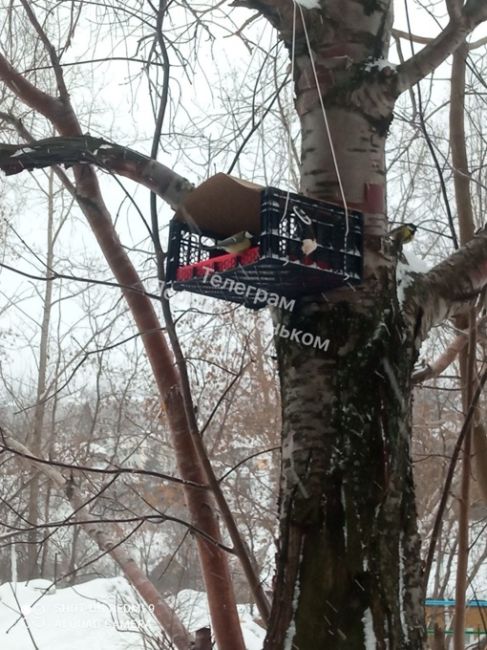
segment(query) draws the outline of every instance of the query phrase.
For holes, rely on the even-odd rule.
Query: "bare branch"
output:
[[[125,474],[144,476],[160,479],[182,485],[185,485],[200,489],[207,490],[208,486],[179,478],[166,474],[154,471],[120,467],[112,468],[99,468],[43,459],[30,453],[28,449],[10,437],[8,442],[6,442],[3,430],[0,429],[4,443],[0,445],[0,454],[8,452],[29,461],[36,466],[42,468],[43,473],[54,480],[49,474],[49,468],[56,468],[57,467],[84,472],[107,475],[119,476]]]
[[[397,29],[392,29],[392,36],[397,39],[397,38],[401,38],[414,43],[426,45],[431,43],[434,39],[430,37],[426,37],[418,35],[412,33]]]
[[[465,347],[468,342],[468,329],[458,334],[450,343],[440,356],[433,361],[427,363],[425,367],[413,372],[412,379],[414,383],[420,383],[431,378],[440,376],[442,372],[454,362],[458,355]],[[478,331],[486,320],[486,316],[476,323]]]
[[[398,67],[397,90],[399,94],[411,87],[432,72],[465,41],[466,37],[481,23],[487,19],[487,3],[483,0],[470,0],[465,6],[461,14],[457,17],[451,20],[444,30],[418,53]]]
[[[97,544],[101,550],[107,551],[120,567],[129,581],[138,592],[145,602],[154,606],[154,614],[175,645],[180,650],[189,650],[191,641],[190,636],[188,632],[173,610],[169,607],[161,597],[158,591],[146,576],[142,573],[134,559],[114,540],[92,521],[81,524],[86,532]],[[60,488],[64,491],[66,480],[56,468],[49,464],[39,463],[30,453],[29,449],[10,436],[8,442],[9,447],[41,471]],[[74,508],[78,509],[82,504],[82,499],[75,485],[70,501]],[[118,527],[113,527],[116,537],[123,537],[122,532]]]
[[[61,101],[67,101],[69,98],[69,94],[66,87],[62,71],[59,64],[59,59],[55,49],[45,32],[39,23],[35,14],[30,4],[27,0],[20,0],[29,19],[40,39],[48,53],[56,79],[58,89]]]
[[[463,0],[445,0],[449,16],[452,20],[456,20],[460,19],[463,2]]]

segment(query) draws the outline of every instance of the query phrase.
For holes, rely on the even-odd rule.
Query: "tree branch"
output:
[[[481,23],[487,19],[487,3],[483,0],[469,0],[459,16],[452,19],[442,32],[419,52],[397,68],[397,91],[399,95],[432,72],[465,41],[466,37]]]
[[[462,331],[450,342],[446,348],[437,358],[432,361],[428,361],[425,366],[414,371],[412,375],[412,380],[414,384],[421,383],[429,379],[440,376],[455,360],[468,343],[469,331],[467,329]],[[485,316],[476,322],[477,334],[482,334],[487,318]]]
[[[432,37],[428,37],[397,29],[392,29],[392,36],[396,39],[404,39],[410,42],[423,45],[427,45],[431,43],[435,39]],[[487,36],[474,41],[467,43],[468,50],[471,51],[475,50],[487,44]],[[39,67],[38,69],[43,69]]]
[[[453,20],[458,20],[461,16],[461,12],[462,8],[463,0],[445,0],[449,16]]]
[[[189,650],[191,640],[188,632],[173,610],[169,607],[161,597],[158,591],[146,576],[142,573],[134,559],[115,541],[106,534],[96,522],[90,521],[84,523],[80,523],[91,539],[95,541],[101,550],[108,552],[123,571],[124,575],[145,602],[154,607],[154,614],[156,618],[171,639],[178,650]],[[27,460],[60,488],[64,493],[66,485],[66,480],[58,470],[51,465],[37,462],[31,454],[29,449],[9,435],[8,442],[9,448]],[[84,505],[80,494],[76,486],[73,486],[73,494],[69,501],[75,510],[80,510]],[[117,537],[123,537],[122,532],[118,527],[114,527],[113,531]]]
[[[40,113],[46,117],[50,118],[54,115],[59,116],[65,109],[61,101],[42,91],[32,84],[19,73],[13,67],[0,52],[0,77],[5,84],[10,90],[13,93],[29,106],[36,109]],[[75,131],[81,134],[79,129]]]
[[[478,233],[464,246],[424,274],[413,272],[414,280],[405,290],[405,299],[403,305],[404,314],[414,323],[419,340],[424,340],[431,327],[442,322],[446,319],[459,314],[465,314],[469,303],[473,301],[487,283],[487,230],[483,229]]]
[[[0,144],[0,168],[8,175],[16,174],[26,170],[61,164],[68,166],[75,164],[95,164],[102,168],[126,177],[148,188],[159,196],[175,209],[193,187],[189,181],[162,164],[138,152],[90,135],[79,137],[55,137],[39,140],[28,145],[20,144]]]
[[[21,3],[31,23],[48,53],[51,62],[51,66],[54,71],[55,76],[61,102],[69,101],[69,94],[66,87],[58,56],[56,50],[38,21],[36,16],[30,4],[27,0],[20,0]]]
[[[153,307],[147,297],[134,292],[124,291],[124,295],[139,331],[152,332],[143,336],[142,340],[167,417],[179,469],[183,478],[204,484],[205,477],[190,434],[181,393],[180,380],[165,338],[159,330],[160,324]],[[137,287],[141,286],[141,281],[136,270],[123,249],[102,196],[97,178],[90,164],[81,165],[76,164],[73,171],[76,183],[76,197],[81,209],[92,229],[110,268],[119,284]],[[244,642],[241,632],[227,559],[223,551],[198,537],[197,542],[216,640],[221,647],[243,650]],[[14,93],[34,110],[44,115],[63,137],[82,136],[81,127],[69,101],[61,102],[54,100],[25,80],[4,58],[0,56],[0,79],[4,79]],[[185,497],[194,523],[213,538],[220,539],[219,525],[211,496],[206,492],[185,486]],[[151,170],[156,171],[157,163],[146,159],[144,167],[148,182],[152,182]],[[139,159],[129,161],[133,172]],[[171,195],[171,188],[166,181],[165,193]]]

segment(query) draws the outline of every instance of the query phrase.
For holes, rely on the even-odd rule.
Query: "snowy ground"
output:
[[[128,583],[122,578],[94,580],[72,588],[44,590],[51,585],[47,580],[35,580],[28,583],[6,583],[0,586],[0,646],[1,650],[90,650],[150,650],[157,647],[153,640],[157,634],[158,628],[147,609],[141,605]],[[177,600],[178,613],[191,631],[208,624],[208,618],[204,595],[187,590],[180,593]],[[253,621],[246,607],[240,608],[247,650],[258,650],[262,649],[263,630]]]

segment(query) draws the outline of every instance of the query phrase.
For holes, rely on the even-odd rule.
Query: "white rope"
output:
[[[349,232],[349,213],[341,177],[336,156],[335,150],[324,103],[318,79],[313,53],[311,47],[306,24],[302,8],[299,3],[299,9],[303,26],[306,41],[311,64],[317,91],[321,107],[327,136],[329,143],[333,161],[338,182],[345,213],[346,225],[345,240],[345,244],[344,248],[346,248],[346,242]],[[294,8],[296,8],[297,0],[293,0]],[[293,24],[293,33],[295,28]]]
[[[289,159],[288,172],[288,190],[286,195],[286,199],[284,207],[283,216],[287,213],[289,203],[290,191],[292,176],[291,171],[292,149],[292,124],[290,119],[288,126],[288,155]],[[292,88],[294,88],[295,55],[296,29],[296,2],[293,2],[293,25],[292,32],[291,55],[291,80]]]

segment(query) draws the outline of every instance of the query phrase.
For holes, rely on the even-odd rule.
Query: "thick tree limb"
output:
[[[52,97],[48,94],[37,88],[15,70],[0,52],[0,77],[7,87],[24,102],[33,107],[35,105],[38,112],[45,116],[59,116],[64,112],[65,108],[60,100]],[[81,135],[79,128],[76,128],[76,135]],[[71,123],[73,115],[69,116]]]
[[[420,368],[412,373],[412,381],[416,384],[421,383],[429,379],[440,376],[445,369],[455,361],[460,351],[464,349],[468,341],[468,331],[465,331],[456,336],[442,353],[442,354],[433,361],[427,363],[425,367]]]
[[[189,181],[162,164],[146,156],[128,148],[88,135],[80,137],[47,138],[30,144],[0,144],[0,167],[8,176],[26,170],[61,164],[68,166],[75,164],[95,164],[102,168],[129,178],[153,191],[175,209],[193,187]]]
[[[451,79],[450,106],[449,122],[450,126],[450,135],[452,166],[454,173],[455,198],[457,209],[461,244],[470,241],[474,235],[475,229],[470,186],[470,174],[466,141],[465,116],[465,93],[468,50],[467,44],[463,43],[458,47],[453,56]]]
[[[467,244],[424,274],[414,274],[414,282],[405,289],[405,300],[403,304],[404,313],[414,324],[419,339],[424,340],[431,327],[442,322],[447,318],[460,314],[466,314],[469,303],[475,299],[487,282],[487,230],[482,230]]]
[[[487,3],[483,0],[469,0],[458,17],[453,17],[443,31],[420,51],[397,68],[397,91],[399,95],[432,72],[465,41],[466,37],[481,23],[487,19]]]
[[[468,1],[464,9],[464,14],[473,21],[474,25],[475,26],[486,20],[487,20],[487,3],[483,0],[468,0]]]
[[[412,375],[413,383],[417,384],[432,378],[440,376],[455,360],[460,352],[464,349],[468,342],[469,330],[464,330],[457,335],[449,344],[445,350],[435,359],[427,362],[426,366],[414,371]],[[486,321],[485,316],[476,323],[478,333],[481,332]]]
[[[91,523],[82,524],[83,529],[102,551],[107,552],[121,568],[125,576],[146,603],[154,607],[154,615],[178,650],[190,650],[191,638],[189,633],[174,611],[164,601],[155,587],[139,568],[134,558],[112,537],[107,535],[102,526]],[[23,462],[27,462],[41,472],[50,480],[66,495],[65,489],[67,481],[57,468],[43,462],[37,462],[28,448],[11,436],[8,436],[8,446],[21,455]],[[79,518],[79,514],[84,508],[84,501],[77,488],[74,484],[72,496],[68,499]],[[111,529],[115,534],[117,540],[123,539],[123,532],[117,527],[113,525]]]

